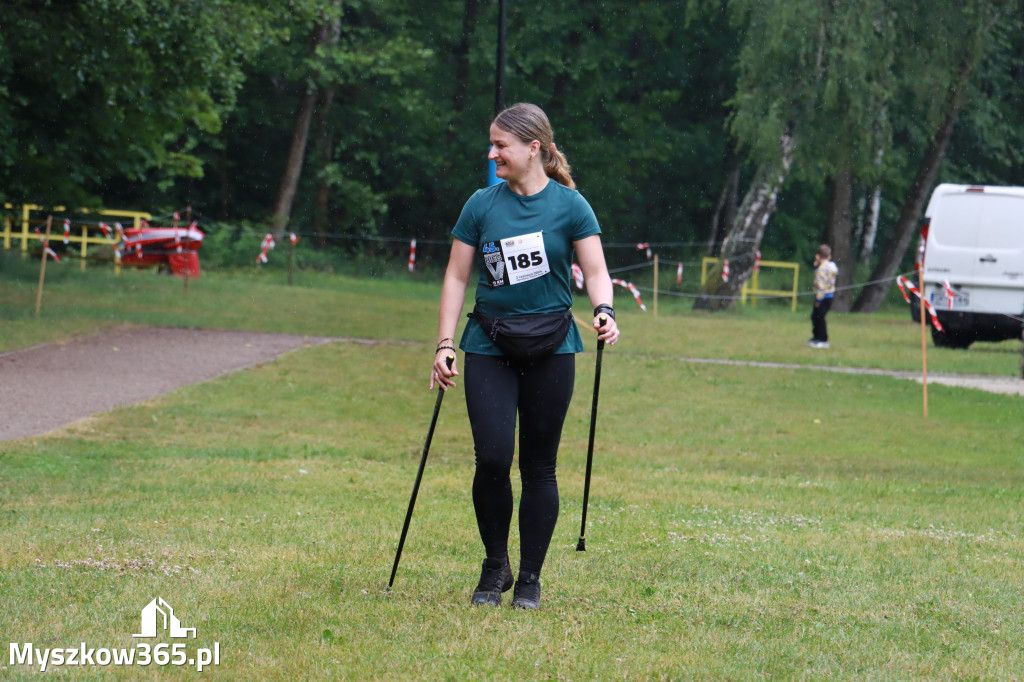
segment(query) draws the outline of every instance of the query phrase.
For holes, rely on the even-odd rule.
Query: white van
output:
[[[941,184],[934,191],[927,207],[922,227],[916,268],[923,268],[924,294],[932,304],[944,331],[931,330],[935,346],[966,348],[974,341],[997,341],[1021,337],[1024,317],[1024,187],[977,186]],[[919,303],[912,296],[912,317],[919,322]],[[945,284],[947,280],[955,295],[950,307]]]

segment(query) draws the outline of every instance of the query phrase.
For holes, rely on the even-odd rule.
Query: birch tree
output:
[[[833,196],[841,202],[832,210],[840,258],[852,265],[850,254],[849,199],[853,174],[870,167],[875,154],[867,155],[864,150],[890,144],[881,113],[887,100],[892,44],[887,5],[881,0],[842,2],[835,0],[734,0],[730,4],[735,20],[742,25],[743,43],[738,57],[739,69],[731,131],[758,170],[724,242],[720,261],[695,302],[695,308],[715,310],[732,307],[745,280],[752,274],[755,256],[790,172],[807,177],[832,178]],[[866,128],[881,139],[865,145],[864,121],[874,122]],[[807,227],[817,233],[824,233],[824,226]],[[728,262],[728,278],[721,272]]]

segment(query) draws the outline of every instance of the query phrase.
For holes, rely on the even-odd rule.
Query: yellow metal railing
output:
[[[5,250],[12,249],[12,241],[20,241],[21,251],[28,251],[30,240],[42,241],[43,235],[34,233],[33,225],[37,227],[45,223],[45,216],[37,215],[45,210],[39,205],[26,204],[21,206],[20,230],[15,228],[13,219],[7,215],[3,219],[3,246]],[[79,255],[83,269],[87,258],[89,245],[114,245],[117,241],[116,236],[108,237],[102,234],[97,224],[71,220],[72,231],[67,242],[79,245]],[[131,225],[136,228],[140,227],[142,220],[149,220],[153,216],[146,212],[109,209],[95,212],[99,216],[131,219]],[[59,223],[52,225],[50,239],[63,238],[63,215]],[[67,213],[66,207],[59,206],[54,208],[48,213],[53,214]],[[87,215],[94,212],[87,209],[78,209],[72,213]],[[12,204],[4,204],[4,209],[13,210]],[[90,236],[90,230],[94,231],[94,236]],[[98,237],[95,232],[100,232]],[[115,266],[119,265],[115,260]]]
[[[752,306],[756,306],[757,296],[764,296],[785,297],[791,299],[791,311],[796,312],[799,269],[799,263],[775,261],[762,261],[749,279],[745,281],[741,289],[741,302],[745,304],[749,295]],[[793,270],[792,290],[768,289],[761,289],[759,285],[760,268],[786,269]],[[701,276],[701,286],[705,284],[709,267],[718,264],[719,258],[705,257],[702,259]]]

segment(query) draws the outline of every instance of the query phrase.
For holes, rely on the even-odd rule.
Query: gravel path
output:
[[[0,432],[0,441],[33,436],[62,427],[84,417],[147,400],[185,385],[201,382],[257,364],[273,360],[285,352],[305,346],[318,345],[338,340],[334,338],[238,331],[152,327],[114,327],[94,334],[75,337],[67,342],[37,346],[0,355]]]
[[[335,342],[364,340],[239,331],[150,327],[115,327],[66,341],[0,354],[0,434],[1,441],[38,435],[68,425],[76,420],[156,397],[184,385],[197,383],[277,358],[281,354],[301,347]],[[698,358],[677,358],[683,362],[763,367],[886,376],[920,380],[919,373],[873,369]],[[1024,396],[1024,379],[973,375],[929,374],[929,382]]]
[[[795,369],[850,374],[886,376],[890,377],[915,380],[921,384],[921,371],[903,371],[868,368],[843,367],[767,362],[683,357],[677,359],[684,362],[703,364],[715,364],[748,366],[783,369]],[[1007,376],[975,375],[969,374],[934,373],[929,372],[928,383],[976,389],[994,393],[1024,396],[1024,379]]]

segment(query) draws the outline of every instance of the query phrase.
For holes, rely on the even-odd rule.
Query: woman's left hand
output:
[[[606,342],[611,345],[615,345],[620,336],[620,332],[614,319],[610,315],[604,314],[600,314],[594,318],[593,325],[598,334],[598,339]]]

